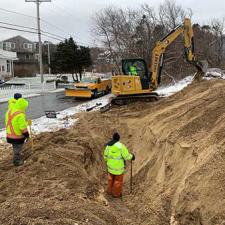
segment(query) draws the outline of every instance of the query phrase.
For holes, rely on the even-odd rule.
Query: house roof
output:
[[[15,36],[11,38],[1,41],[4,42],[16,42],[14,41],[19,40],[23,42],[30,43],[35,43],[19,35],[17,36]]]

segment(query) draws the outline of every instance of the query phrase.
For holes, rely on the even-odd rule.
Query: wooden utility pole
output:
[[[45,2],[51,2],[51,0],[25,0],[25,2],[34,2],[36,3],[37,11],[37,24],[38,34],[39,50],[39,62],[40,70],[41,80],[42,84],[44,82],[43,69],[42,51],[42,49],[41,34],[40,15],[40,3]]]

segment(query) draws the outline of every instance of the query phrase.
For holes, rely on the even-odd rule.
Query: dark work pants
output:
[[[21,155],[20,155],[23,145],[24,144],[12,144],[13,148],[13,161],[14,165],[19,163],[20,161],[21,163]]]

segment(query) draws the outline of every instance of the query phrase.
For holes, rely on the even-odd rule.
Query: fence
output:
[[[38,94],[50,91],[56,89],[56,82],[45,82],[42,84],[33,84],[29,83],[25,85],[13,85],[0,87],[0,101],[1,99],[2,98],[6,98],[17,92],[18,92],[24,95],[29,94]]]

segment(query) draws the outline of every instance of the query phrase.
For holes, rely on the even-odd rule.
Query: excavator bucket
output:
[[[199,81],[201,80],[204,75],[207,71],[208,67],[208,62],[206,60],[202,60],[200,61],[196,61],[195,65],[197,69],[197,73],[195,75],[194,80]]]
[[[203,73],[206,73],[208,68],[208,64],[207,60],[200,60],[196,62],[196,66],[198,70],[199,71]]]

